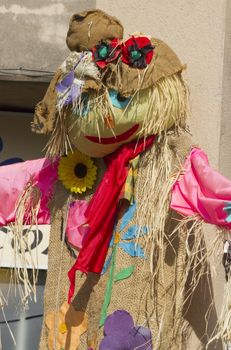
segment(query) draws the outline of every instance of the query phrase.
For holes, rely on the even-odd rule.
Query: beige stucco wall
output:
[[[0,30],[1,34],[0,47],[0,68],[16,68],[20,67],[25,68],[47,70],[54,71],[63,61],[69,52],[65,44],[65,40],[70,18],[73,13],[84,10],[87,8],[95,8],[95,0],[38,0],[0,0]]]
[[[222,102],[221,124],[220,135],[220,149],[219,147],[220,158],[219,167],[223,174],[231,179],[231,112],[231,51],[231,1],[228,0],[226,4],[225,23],[224,59],[223,64],[223,79]]]

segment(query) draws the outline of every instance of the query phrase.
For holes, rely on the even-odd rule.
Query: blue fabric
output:
[[[123,240],[135,239],[139,233],[139,236],[142,236],[147,234],[148,232],[147,228],[145,227],[140,228],[136,225],[132,225],[134,226],[130,226],[122,237]]]
[[[112,256],[112,254],[110,254],[110,255],[106,261],[102,270],[101,275],[103,275],[107,270],[111,262]]]
[[[124,215],[123,215],[119,229],[119,231],[120,231],[124,230],[126,226],[127,226],[134,216],[136,211],[136,203],[135,203],[128,207],[128,208]]]
[[[139,244],[137,244],[133,241],[129,241],[131,242],[119,242],[118,246],[123,249],[126,253],[133,257],[139,257],[144,258],[144,252],[142,248]]]
[[[137,234],[138,228],[136,225],[132,225],[134,226],[129,227],[125,233],[122,238],[124,240],[128,240],[136,238]]]
[[[136,203],[130,205],[127,210],[124,214],[121,220],[121,223],[118,229],[116,228],[116,224],[113,231],[116,232],[120,233],[124,230],[126,230],[120,237],[121,241],[118,243],[118,247],[122,249],[128,254],[133,257],[136,257],[145,258],[144,252],[141,246],[133,241],[131,241],[131,240],[136,238],[138,234],[141,236],[145,235],[149,232],[148,231],[147,227],[141,227],[141,228],[136,225],[133,225],[129,227],[127,227],[134,216],[136,212]],[[107,270],[111,262],[112,255],[110,254],[104,265],[103,269],[101,274],[104,274]],[[115,235],[113,234],[110,244],[111,249],[114,245],[114,239]]]

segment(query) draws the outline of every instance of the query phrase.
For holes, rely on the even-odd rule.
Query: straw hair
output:
[[[210,272],[207,260],[216,255],[220,250],[222,238],[218,234],[208,247],[205,243],[202,228],[203,223],[198,216],[194,216],[186,218],[178,215],[170,210],[171,193],[173,184],[182,173],[184,159],[190,148],[190,144],[185,145],[181,142],[185,132],[179,134],[173,133],[163,134],[148,153],[143,156],[139,166],[136,195],[138,203],[136,222],[137,227],[148,227],[149,234],[143,237],[138,229],[137,243],[142,244],[145,252],[149,257],[149,265],[150,275],[149,280],[150,286],[146,292],[147,298],[151,300],[146,311],[146,318],[152,322],[153,318],[160,320],[155,349],[162,349],[164,342],[172,349],[184,349],[191,331],[185,318],[193,297],[202,279],[206,279],[210,289],[212,284],[209,280]],[[170,289],[168,270],[166,259],[172,254],[174,258],[171,272],[174,283]],[[212,294],[210,294],[210,303],[205,317],[209,317],[210,312],[214,307],[214,302]],[[216,324],[212,333],[208,334],[204,331],[208,340],[213,337],[217,326]],[[184,327],[184,340],[178,337]],[[161,299],[161,305],[167,305],[161,309],[158,305]],[[169,331],[170,324],[173,330]]]
[[[182,78],[181,73],[177,73],[169,77],[160,79],[157,84],[149,89],[149,98],[150,102],[146,113],[144,117],[143,124],[140,134],[144,135],[159,134],[164,130],[166,131],[171,123],[177,130],[180,128],[185,128],[186,124],[186,119],[189,113],[189,95],[187,86]]]
[[[50,139],[49,140],[45,148],[47,157],[51,157],[60,156],[66,154],[70,151],[73,152],[72,147],[70,139],[68,133],[67,120],[67,116],[72,113],[76,113],[81,115],[83,110],[84,106],[81,96],[84,90],[85,80],[88,79],[92,79],[92,81],[99,82],[100,78],[100,74],[98,69],[92,60],[91,53],[87,52],[82,53],[72,52],[66,59],[61,66],[60,69],[64,75],[74,69],[76,83],[79,89],[79,95],[75,101],[73,101],[73,106],[65,106],[65,102],[67,97],[71,90],[71,86],[67,88],[64,92],[57,94],[56,109],[56,117]]]
[[[56,119],[54,125],[50,138],[44,149],[45,151],[46,149],[46,157],[52,157],[61,156],[66,154],[70,151],[73,152],[71,142],[68,135],[67,128],[67,117],[66,119],[67,110],[63,110],[60,114],[59,111],[56,115]]]
[[[33,183],[33,179],[30,180],[26,186],[21,195],[20,195],[16,204],[15,223],[11,225],[12,233],[13,231],[15,264],[14,267],[14,282],[18,287],[21,299],[22,305],[26,306],[29,300],[33,297],[36,302],[36,284],[38,276],[37,264],[32,255],[29,240],[29,234],[33,226],[35,227],[37,236],[38,238],[38,230],[37,215],[40,207],[41,193],[38,187]],[[28,269],[28,265],[32,266],[32,273],[30,277]],[[30,225],[25,230],[25,225]]]

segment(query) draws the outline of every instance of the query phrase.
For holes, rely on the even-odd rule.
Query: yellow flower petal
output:
[[[87,189],[91,189],[94,184],[96,179],[97,169],[94,163],[91,158],[83,154],[78,151],[70,154],[65,157],[62,157],[59,162],[58,173],[59,179],[62,181],[65,188],[75,193],[80,193],[86,192]],[[82,177],[78,177],[75,172],[77,164],[85,165],[86,169],[86,174]]]

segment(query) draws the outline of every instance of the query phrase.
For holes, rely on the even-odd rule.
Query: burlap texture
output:
[[[121,95],[127,97],[132,95],[139,90],[143,89],[148,88],[156,84],[157,81],[161,79],[182,71],[185,67],[180,61],[175,53],[167,44],[160,40],[155,38],[151,38],[151,41],[154,46],[154,55],[151,62],[145,69],[141,69],[133,68],[128,65],[124,63],[119,59],[119,61],[108,64],[106,70],[104,74],[104,79],[105,85],[109,88],[119,91]]]
[[[66,298],[68,292],[67,275],[69,268],[74,261],[69,252],[65,244],[62,244],[62,235],[64,220],[67,209],[67,202],[69,195],[62,185],[59,182],[55,191],[55,198],[51,205],[51,216],[52,222],[50,236],[48,260],[48,270],[44,298],[44,315],[52,311],[58,310],[63,302]],[[47,344],[47,330],[45,324],[43,322],[39,349],[43,350],[48,349]]]
[[[65,220],[67,213],[67,204],[70,199],[70,193],[66,191],[62,184],[58,182],[55,190],[55,194],[50,205],[51,209],[51,218],[52,224],[51,226],[48,259],[48,269],[44,297],[44,317],[40,340],[39,350],[48,350],[47,344],[48,330],[45,324],[45,316],[50,312],[59,310],[64,301],[67,301],[69,286],[68,272],[75,261],[75,260],[63,239],[62,235],[65,228]],[[103,301],[106,278],[100,280],[98,275],[93,274],[85,275],[77,271],[76,276],[76,284],[75,297],[73,300],[73,304],[76,310],[87,311],[88,315],[89,333],[82,336],[79,349],[86,349],[87,338],[90,345],[98,333],[98,327],[101,307]],[[98,178],[92,191],[89,191],[85,199],[89,200],[102,177],[105,170],[105,166],[101,159],[96,160],[98,171]]]
[[[168,348],[172,350],[184,349],[187,341],[184,337],[183,331],[185,323],[183,312],[185,283],[187,278],[186,272],[187,256],[186,245],[187,231],[176,232],[172,235],[180,219],[177,214],[169,210],[165,226],[166,237],[163,237],[163,245],[160,247],[156,246],[155,255],[151,261],[151,249],[146,247],[146,259],[137,258],[133,258],[120,249],[118,249],[116,263],[116,273],[122,269],[131,265],[135,265],[135,270],[130,278],[114,283],[111,301],[108,311],[109,314],[118,309],[125,309],[132,315],[135,325],[142,325],[150,328],[152,332],[153,349],[164,350]],[[189,139],[185,137],[181,138],[173,137],[170,143],[172,158],[171,168],[173,173],[179,168],[180,164],[188,153],[190,146]],[[145,173],[147,170],[149,153],[156,157],[152,150],[143,156],[138,173],[139,180],[135,189],[135,196],[137,204],[137,215],[139,215],[140,209],[146,199],[144,188],[147,186]],[[133,219],[125,229],[137,223],[135,215]],[[150,264],[153,260],[154,274],[150,274]],[[140,238],[139,244],[144,245],[145,238]],[[156,232],[152,230],[151,235],[155,238]],[[155,208],[153,208],[153,215],[155,215]],[[160,244],[157,240],[156,245]]]
[[[68,48],[72,51],[78,51],[91,50],[95,46],[101,41],[111,40],[115,38],[122,39],[123,35],[123,27],[119,20],[111,16],[100,10],[91,10],[78,13],[73,15],[70,21],[69,28],[67,35],[66,41]]]
[[[51,81],[44,97],[36,106],[33,120],[31,124],[32,131],[39,134],[48,134],[52,132],[57,113],[56,104],[57,97],[56,86],[63,73],[61,69],[58,69]]]
[[[146,251],[147,260],[143,260],[139,258],[134,259],[119,248],[116,261],[116,273],[122,269],[135,264],[135,270],[130,278],[114,283],[111,302],[109,306],[108,315],[118,309],[123,309],[127,311],[132,315],[135,325],[141,325],[147,327],[151,330],[153,338],[153,349],[164,350],[169,347],[172,350],[177,350],[181,349],[182,343],[182,330],[184,322],[183,314],[184,294],[181,293],[184,288],[185,277],[184,270],[186,254],[185,247],[186,234],[179,236],[176,234],[172,240],[173,248],[167,242],[163,248],[163,252],[165,256],[165,263],[161,268],[155,278],[155,285],[153,282],[153,278],[150,272],[150,259],[149,252]]]
[[[163,239],[163,246],[157,248],[153,261],[155,276],[150,273],[150,249],[145,250],[146,259],[134,258],[130,256],[118,247],[115,268],[115,273],[131,265],[135,266],[134,272],[130,278],[113,283],[111,302],[108,309],[108,314],[119,309],[124,309],[131,313],[136,325],[143,325],[152,329],[154,349],[163,350],[169,349],[178,350],[185,347],[182,330],[184,323],[182,308],[184,301],[184,288],[186,277],[185,273],[186,257],[186,238],[187,232],[176,232],[172,235],[173,230],[177,223],[175,215],[170,210],[166,224],[167,239]],[[65,244],[63,245],[61,239],[61,233],[63,228],[68,194],[59,183],[53,203],[52,216],[52,224],[49,251],[49,265],[45,293],[44,316],[50,311],[57,310],[63,302],[67,300],[67,296],[69,284],[67,273],[74,261]],[[87,311],[89,322],[88,332],[83,335],[78,350],[85,350],[91,346],[97,350],[99,346],[93,347],[97,340],[98,345],[103,336],[102,331],[99,327],[100,313],[104,298],[106,284],[108,280],[108,272],[101,276],[93,274],[86,276],[78,272],[76,276],[76,289],[73,304],[76,310]],[[172,169],[177,169],[189,150],[189,145],[187,140],[174,137],[171,145],[172,151]],[[148,185],[144,183],[147,162],[144,160],[150,156],[147,152],[143,157],[138,173],[139,180],[135,189],[138,216],[140,208],[145,200],[143,188]],[[47,329],[43,324],[40,346],[39,350],[47,350]],[[136,222],[135,215],[125,230]],[[164,259],[161,260],[158,251],[163,253]],[[140,244],[144,246],[144,239],[141,239]],[[156,208],[152,208],[154,216]],[[150,233],[155,237],[155,231]],[[102,173],[98,179],[102,178]]]

